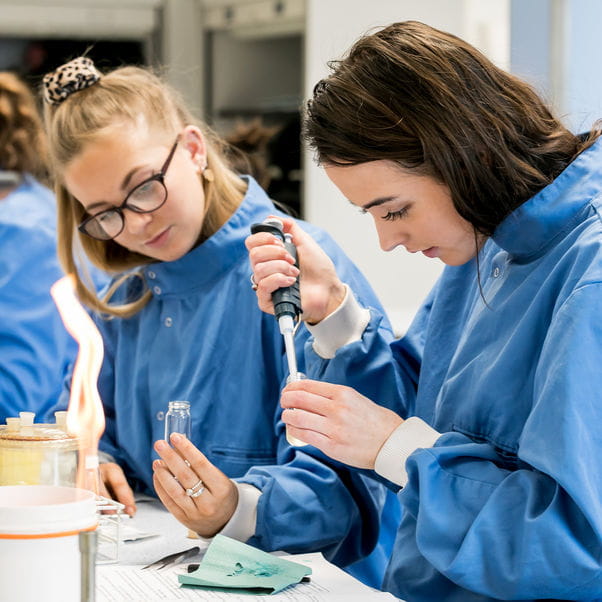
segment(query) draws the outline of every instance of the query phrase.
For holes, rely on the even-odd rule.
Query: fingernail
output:
[[[164,440],[157,440],[155,444],[155,448],[157,451],[161,451],[167,449],[168,447],[168,445],[166,441]]]
[[[182,435],[178,433],[172,433],[170,438],[173,443],[180,443],[183,439]]]

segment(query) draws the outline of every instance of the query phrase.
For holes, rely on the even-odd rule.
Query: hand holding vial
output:
[[[169,439],[156,441],[153,449],[162,457],[153,462],[153,484],[157,494],[167,509],[183,524],[191,530],[203,537],[211,537],[221,530],[233,515],[238,503],[238,490],[234,482],[208,460],[204,454],[186,437],[180,433],[172,432]]]

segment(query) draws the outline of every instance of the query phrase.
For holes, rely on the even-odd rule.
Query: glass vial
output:
[[[191,435],[191,426],[190,403],[187,401],[170,401],[168,404],[168,411],[165,417],[165,440],[169,442],[171,433],[179,433],[185,435],[189,440]]]
[[[307,445],[306,443],[299,439],[290,435],[288,431],[288,426],[286,429],[286,438],[289,444],[296,447],[301,447]],[[287,385],[292,382],[305,379],[306,378],[304,374],[298,371],[294,377],[290,375],[287,377],[286,382]]]

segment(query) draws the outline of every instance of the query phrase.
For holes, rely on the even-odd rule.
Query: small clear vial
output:
[[[191,426],[190,403],[187,401],[170,401],[168,404],[168,411],[165,417],[165,440],[169,442],[171,433],[179,433],[185,435],[189,440],[191,435]]]
[[[286,431],[286,438],[289,444],[293,446],[298,447],[306,446],[307,444],[301,440],[289,434],[287,426]],[[305,379],[305,375],[301,372],[297,372],[294,378],[290,373],[286,380],[287,385],[293,382]]]

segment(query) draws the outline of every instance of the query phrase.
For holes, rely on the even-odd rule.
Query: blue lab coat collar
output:
[[[555,237],[571,227],[599,191],[602,183],[602,173],[597,167],[602,164],[602,139],[583,152],[550,184],[518,208],[503,221],[494,232],[493,239],[500,247],[510,253],[514,260],[525,261],[532,260],[543,255],[554,242]]]
[[[253,178],[249,176],[242,176],[249,186],[239,207],[225,224],[211,237],[176,261],[151,264],[144,269],[147,284],[151,287],[158,286],[171,294],[179,294],[209,285],[248,253],[244,244],[245,239],[250,233],[250,223],[261,221],[276,210],[273,203]]]

